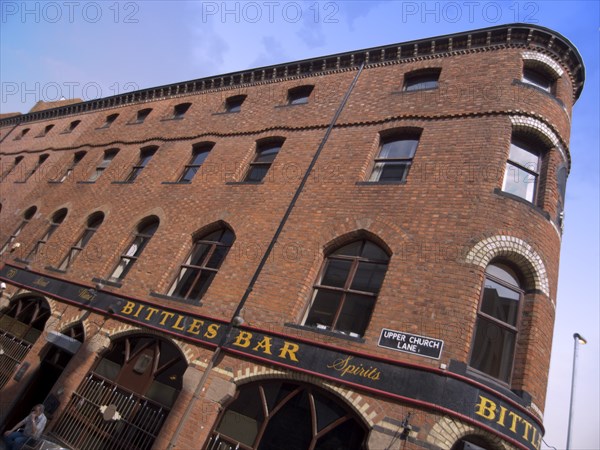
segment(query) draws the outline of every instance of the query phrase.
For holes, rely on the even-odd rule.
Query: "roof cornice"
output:
[[[550,56],[567,69],[573,84],[573,95],[576,102],[582,90],[585,78],[585,70],[582,58],[576,47],[567,39],[551,29],[531,24],[515,23],[498,26],[358,50],[235,72],[165,85],[30,113],[0,119],[0,127],[85,113],[99,110],[205,92],[236,88],[288,79],[356,69],[364,62],[367,66],[388,63],[411,61],[427,58],[453,55],[471,51],[490,50],[509,47],[523,48],[540,51]]]

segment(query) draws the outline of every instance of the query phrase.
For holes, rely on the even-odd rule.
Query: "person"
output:
[[[34,406],[30,414],[21,421],[15,425],[12,429],[5,432],[4,439],[7,446],[7,450],[19,450],[25,443],[28,439],[32,437],[36,439],[41,437],[42,434],[47,422],[47,418],[44,414],[44,405],[40,404]],[[19,430],[22,426],[23,430]]]

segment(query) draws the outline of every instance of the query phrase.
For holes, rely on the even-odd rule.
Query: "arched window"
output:
[[[407,92],[431,89],[434,89],[438,87],[438,82],[441,71],[441,68],[432,68],[430,69],[423,69],[410,72],[405,75],[404,80],[403,91]]]
[[[31,261],[37,257],[42,255],[43,249],[47,243],[50,238],[62,223],[66,217],[68,211],[66,208],[62,208],[53,214],[49,225],[45,233],[41,236],[25,259],[28,261]]]
[[[556,77],[546,65],[538,61],[532,60],[528,60],[524,62],[523,71],[522,82],[532,85],[551,94],[555,94]]]
[[[96,366],[86,377],[70,400],[53,430],[53,434],[71,448],[84,449],[110,449],[133,448],[140,450],[150,450],[182,388],[183,382],[183,375],[187,368],[187,362],[177,347],[170,343],[155,336],[143,335],[135,335],[116,340],[101,358]]]
[[[101,211],[93,214],[88,218],[85,230],[84,231],[79,238],[71,248],[59,266],[58,269],[65,271],[69,268],[75,259],[85,247],[104,220],[104,215]]]
[[[232,450],[236,449],[257,450],[303,449],[301,450],[330,449],[358,450],[364,448],[366,433],[365,427],[352,410],[336,398],[324,391],[315,387],[281,380],[247,385],[240,388],[235,399],[221,415],[217,425],[204,449],[209,450]]]
[[[158,146],[150,146],[140,149],[140,156],[136,164],[133,166],[131,171],[125,181],[132,184],[140,174],[145,167],[150,161],[158,149]]]
[[[110,281],[117,282],[123,279],[139,257],[157,229],[159,225],[159,220],[155,215],[140,222],[137,228],[137,231],[132,241],[120,258],[119,262],[113,271],[109,279]]]
[[[23,220],[13,233],[8,239],[5,243],[0,251],[0,256],[7,251],[15,241],[24,228],[29,222],[30,220],[35,214],[37,210],[37,207],[33,206],[28,208],[23,215]]]
[[[190,300],[199,300],[204,294],[210,285],[217,272],[235,239],[233,232],[226,228],[221,228],[206,235],[196,240],[192,249],[189,255],[181,266],[177,277],[170,288],[168,295]]]
[[[25,358],[30,349],[40,336],[51,313],[48,303],[42,297],[28,296],[17,299],[11,302],[6,310],[0,314],[0,348],[4,349],[0,356],[0,390],[11,377],[15,369]]]
[[[523,290],[521,286],[521,276],[510,267],[501,263],[492,263],[486,268],[485,278],[472,345],[470,360],[471,367],[503,382],[509,384],[511,380],[519,323],[520,311],[523,295]]]
[[[324,264],[318,281],[314,287],[313,300],[303,324],[320,329],[337,331],[357,337],[363,335],[368,325],[380,289],[387,270],[389,256],[382,248],[368,240],[359,240],[346,245],[329,254]]]

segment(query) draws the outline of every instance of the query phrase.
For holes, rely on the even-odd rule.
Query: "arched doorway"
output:
[[[0,390],[10,380],[16,368],[24,359],[41,334],[51,313],[50,307],[45,299],[41,297],[31,295],[21,297],[12,301],[9,305],[0,315]]]
[[[115,340],[102,356],[94,368],[86,377],[72,397],[51,434],[73,450],[150,450],[182,387],[183,375],[187,367],[187,362],[177,347],[171,343],[156,336],[148,335],[132,335]]]
[[[41,360],[39,366],[26,387],[23,391],[11,412],[7,426],[10,427],[29,414],[33,406],[42,403],[45,405],[45,414],[48,419],[52,419],[53,413],[59,407],[58,398],[53,395],[48,396],[52,389],[73,356],[74,350],[66,350],[58,345],[52,344],[47,345],[44,357]],[[83,343],[84,339],[84,328],[82,323],[78,322],[70,326],[61,333],[54,334],[64,337],[68,340]]]
[[[340,400],[324,390],[311,385],[283,380],[274,380],[241,386],[235,398],[220,416],[209,440],[204,450],[281,450],[357,450],[365,448],[367,429],[353,410]]]

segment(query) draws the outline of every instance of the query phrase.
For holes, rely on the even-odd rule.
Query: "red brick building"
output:
[[[540,448],[554,318],[565,184],[570,165],[569,138],[572,107],[583,87],[584,69],[580,54],[562,35],[538,26],[513,24],[294,62],[164,86],[86,102],[37,106],[33,112],[0,118],[1,146],[0,238],[2,295],[0,322],[0,422],[5,429],[43,400],[50,418],[46,434],[72,449],[471,449]]]

